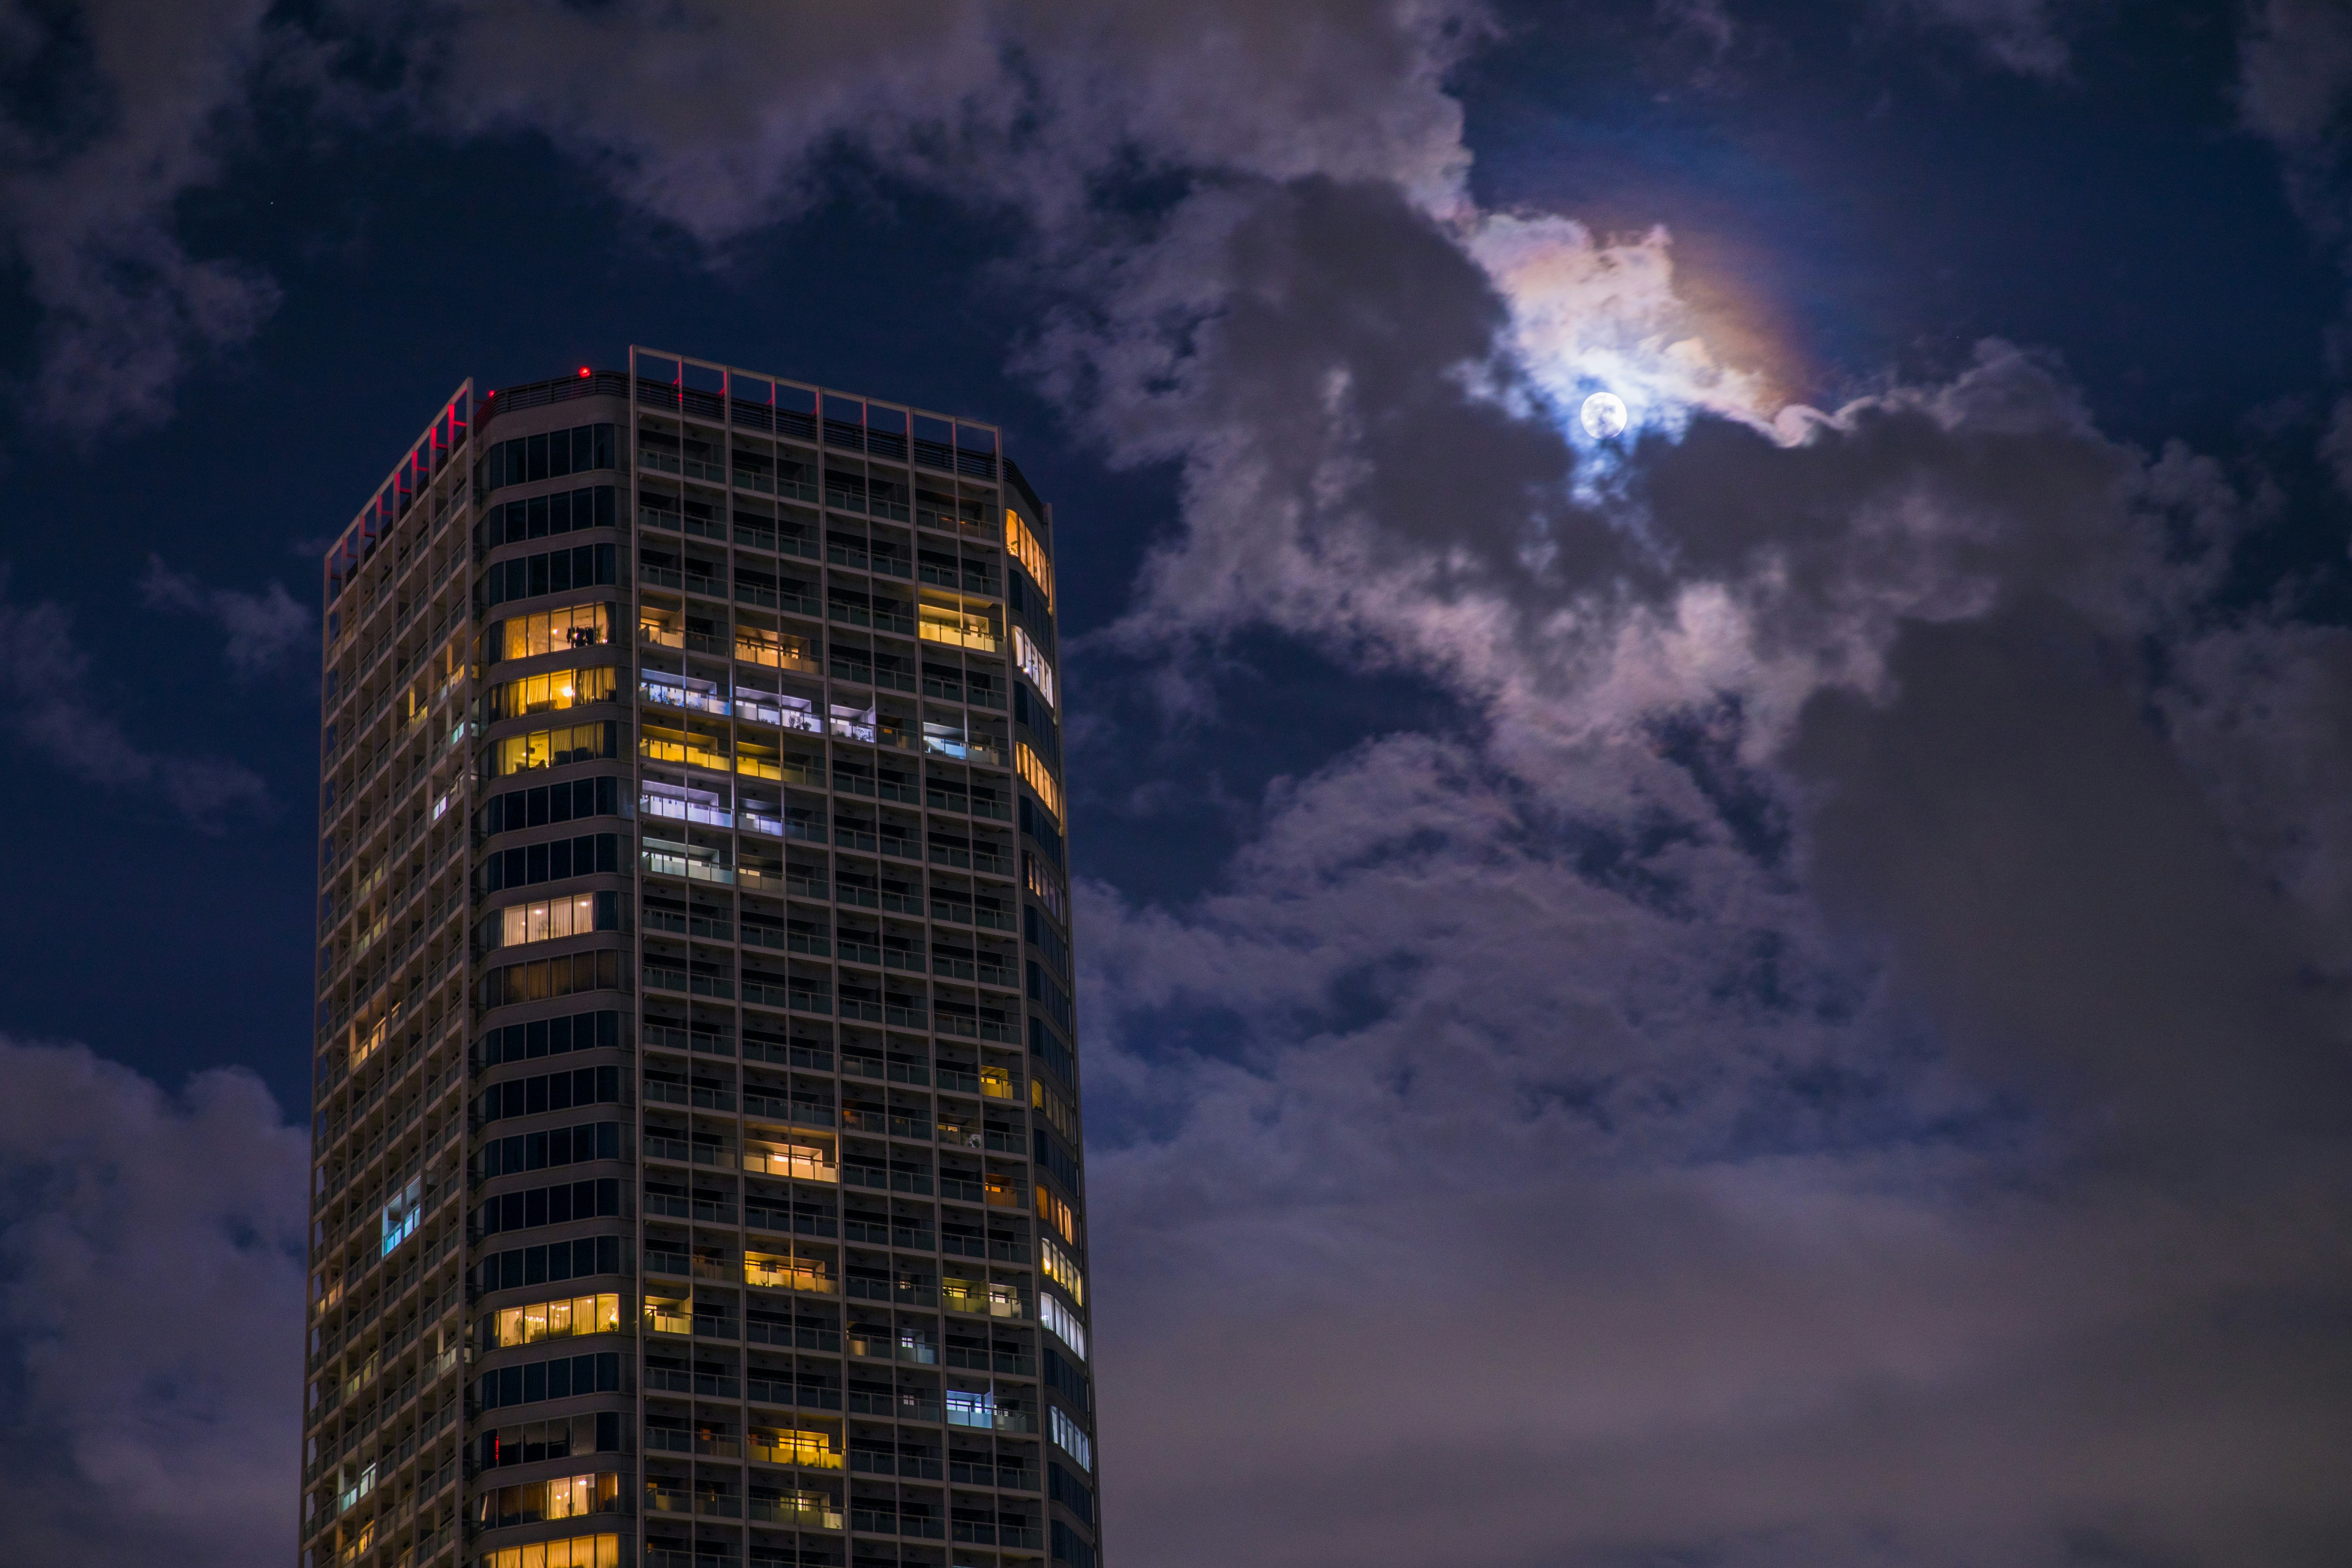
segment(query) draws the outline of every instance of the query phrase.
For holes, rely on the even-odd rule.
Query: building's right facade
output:
[[[627,367],[453,399],[328,558],[316,1139],[303,1531],[305,1568],[1095,1568],[1100,1563],[1050,513],[1003,454],[994,427],[636,349]]]

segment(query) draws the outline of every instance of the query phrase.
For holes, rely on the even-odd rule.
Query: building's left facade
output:
[[[328,553],[323,582],[320,894],[314,1080],[300,1562],[310,1568],[361,1559],[409,1565],[455,1564],[462,1550],[467,983],[467,799],[474,631],[469,439],[476,404],[470,381],[459,388]]]

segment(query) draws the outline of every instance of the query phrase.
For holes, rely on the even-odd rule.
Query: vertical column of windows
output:
[[[331,557],[323,682],[320,944],[300,1532],[306,1562],[317,1564],[378,1550],[424,1562],[456,1562],[462,1318],[462,1184],[466,769],[470,630],[466,426],[468,394],[462,391]]]
[[[996,515],[996,487],[934,479],[841,457],[856,425],[812,397],[802,426],[777,391],[729,468],[710,460],[745,434],[693,417],[690,388],[665,381],[637,387],[637,565],[644,1305],[647,1543],[652,1554],[788,1548],[790,1528],[945,1538],[1043,1549],[1048,1411],[1084,1373],[1041,1384],[1044,1205],[1064,1215],[1063,1277],[1079,1277],[1074,1205],[1038,1176],[1024,1001],[1003,562],[986,520]],[[825,510],[804,519],[764,499],[822,471]],[[1053,1181],[1077,1185],[1074,1089],[1056,1098],[1070,1151]],[[912,540],[889,527],[909,489],[919,526]]]
[[[636,735],[628,708],[633,666],[611,651],[627,637],[628,531],[520,550],[506,546],[620,524],[626,490],[600,486],[493,505],[485,524],[477,597],[484,611],[483,662],[501,665],[481,693],[472,882],[476,897],[470,1221],[472,1226],[468,1452],[476,1471],[467,1514],[480,1532],[468,1552],[483,1561],[629,1562],[642,1475],[635,1399],[639,1373],[635,1004],[633,780],[624,760]],[[496,484],[541,478],[539,447],[550,448],[546,478],[568,471],[551,455],[559,436],[576,443],[569,472],[623,464],[618,421],[498,442]],[[495,1471],[545,1460],[569,1460],[579,1473],[511,1483]]]

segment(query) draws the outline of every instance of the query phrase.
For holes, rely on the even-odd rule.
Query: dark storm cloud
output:
[[[2315,1481],[2352,1430],[2332,1412],[2347,1279],[2326,1217],[2345,1197],[2331,1105],[2343,1063],[2327,911],[2281,895],[2220,787],[2197,714],[2263,709],[2329,675],[2284,626],[2217,616],[2209,603],[2252,509],[2210,461],[2107,440],[2061,372],[2003,344],[1953,378],[1761,426],[1708,419],[1643,444],[1615,496],[1571,503],[1558,437],[1520,416],[1510,442],[1419,439],[1518,405],[1489,279],[1416,259],[1427,221],[1398,205],[1304,186],[1220,193],[1119,279],[1115,332],[1051,345],[1114,372],[1093,407],[1117,440],[1184,459],[1187,531],[1157,556],[1117,644],[1128,656],[1267,621],[1370,662],[1409,661],[1454,684],[1487,726],[1469,747],[1386,741],[1280,791],[1220,889],[1177,909],[1090,906],[1088,956],[1097,1104],[1156,1130],[1097,1166],[1129,1225],[1104,1244],[1155,1304],[1208,1279],[1240,1303],[1194,1328],[1151,1310],[1124,1341],[1141,1408],[1279,1413],[1194,1490],[1203,1426],[1113,1426],[1111,1440],[1166,1459],[1117,1484],[1129,1507],[1171,1525],[1223,1499],[1221,1553],[1241,1562],[1328,1563],[1439,1551],[1471,1517],[1478,1561],[2069,1562],[2110,1555],[2321,1563],[2352,1525]],[[1661,731],[1728,704],[1730,752],[1799,837],[1793,886]],[[2298,727],[2250,740],[2282,814],[2316,808],[2341,759]],[[1197,1357],[1210,1343],[1268,1347],[1235,1355],[1221,1396],[1202,1397]],[[1597,1208],[1565,1242],[1526,1209],[1478,1221],[1532,1191],[1546,1218]],[[1591,1239],[1619,1227],[1660,1240],[1665,1269]],[[1687,1183],[1717,1200],[1669,1219],[1648,1196]],[[2210,657],[2213,637],[2265,646],[2274,663]],[[1723,1407],[1684,1408],[1694,1362]],[[2161,673],[2171,659],[2212,670],[2192,691]],[[2261,1458],[2210,1464],[2221,1431]]]
[[[8,0],[0,15],[0,245],[20,268],[40,318],[41,368],[25,388],[30,412],[41,422],[85,440],[124,425],[156,425],[172,416],[179,384],[197,363],[245,342],[275,307],[275,285],[236,259],[193,257],[174,232],[174,205],[217,176],[223,153],[239,148],[247,97],[259,72],[289,41],[268,27],[264,0],[192,0],[162,6],[118,0],[64,6]]]
[[[205,1074],[176,1096],[79,1047],[0,1041],[0,1381],[8,1415],[0,1424],[0,1557],[14,1563],[110,1563],[164,1560],[223,1568],[290,1556],[298,1464],[306,1141],[247,1073]]]
[[[891,179],[1021,220],[1010,275],[1039,305],[1019,370],[1112,463],[1172,467],[1183,504],[1118,624],[1076,649],[1072,681],[1158,689],[1208,711],[1246,638],[1296,638],[1347,669],[1406,672],[1451,700],[1442,725],[1395,715],[1252,803],[1253,831],[1194,897],[1081,887],[1107,1510],[1120,1562],[1805,1564],[2327,1563],[2352,1538],[2332,1462],[2351,1436],[2337,1081],[2352,875],[2342,639],[2217,591],[2255,506],[2216,462],[2112,441],[2053,362],[1997,342],[1948,376],[1881,385],[1831,410],[1784,408],[1706,348],[1706,321],[1675,293],[1671,237],[1601,238],[1557,216],[1481,211],[1445,70],[1486,32],[1465,7],[912,5],[876,15],[518,3],[415,11],[371,111],[452,138],[535,132],[599,175],[632,215],[734,255],[816,198],[843,148]],[[239,11],[189,56],[186,93],[90,144],[151,170],[41,272],[69,295],[106,235],[169,246],[161,192],[200,180],[260,24]],[[0,624],[21,733],[84,775],[171,776],[95,711],[61,610],[37,605]],[[2044,6],[1944,4],[1900,9],[1960,26],[2007,68],[2046,77],[2068,60]],[[273,1168],[226,1162],[204,1213],[245,1212],[248,1179],[299,1184],[287,1133],[251,1102],[235,1116]],[[1218,766],[1216,729],[1170,724],[1158,787],[1188,791]],[[1566,417],[1602,383],[1636,405],[1633,438],[1598,449]],[[110,1154],[33,1128],[17,1160],[87,1178]],[[1074,775],[1110,771],[1136,739],[1107,721],[1075,728]],[[127,1121],[169,1142],[186,1111],[111,1079]],[[213,592],[158,571],[152,596],[240,626]],[[197,280],[168,295],[163,342],[200,342]],[[170,364],[108,393],[117,412],[150,410]],[[1675,6],[1663,26],[1738,27],[1738,14]],[[121,1205],[180,1220],[151,1182]]]
[[[2347,1102],[2346,976],[2305,931],[2315,911],[2299,910],[2235,850],[2219,810],[2151,719],[2133,654],[2052,601],[2027,601],[1978,622],[1903,627],[1888,661],[1896,697],[1881,706],[1847,693],[1824,693],[1807,710],[1791,762],[1825,790],[1813,837],[1815,887],[1885,942],[1957,1047],[1991,1074],[2092,1107],[2140,1159],[2253,1159],[2271,1137],[2342,1133]]]

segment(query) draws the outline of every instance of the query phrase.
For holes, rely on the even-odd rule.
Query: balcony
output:
[[[730,702],[717,695],[715,689],[703,689],[647,678],[640,680],[639,694],[643,700],[682,710],[689,710],[724,717],[730,714]]]
[[[812,703],[805,700],[785,696],[738,691],[734,705],[736,717],[818,737],[824,733],[824,727],[815,713]]]
[[[643,853],[644,868],[648,874],[727,884],[735,882],[733,868],[718,861],[719,851],[693,846],[675,845],[649,838]]]
[[[839,1509],[821,1494],[805,1494],[805,1500],[762,1500],[755,1498],[751,1505],[751,1518],[755,1521],[835,1531],[844,1529],[844,1517]]]

